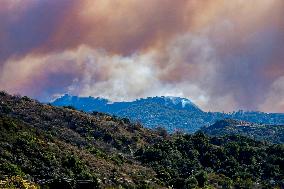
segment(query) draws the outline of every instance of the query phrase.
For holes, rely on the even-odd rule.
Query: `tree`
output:
[[[195,177],[198,182],[198,186],[200,187],[204,187],[208,179],[208,176],[206,172],[205,171],[202,171],[198,172],[195,176]]]

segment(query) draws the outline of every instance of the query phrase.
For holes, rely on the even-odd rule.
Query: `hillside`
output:
[[[115,117],[100,113],[89,114],[68,108],[55,107],[40,103],[27,97],[11,96],[1,91],[0,96],[0,175],[2,179],[0,183],[0,188],[20,183],[13,180],[16,175],[23,179],[41,186],[52,188],[104,188],[108,187],[123,188],[166,188],[170,186],[174,188],[241,188],[282,187],[284,172],[284,146],[257,141],[242,136],[209,137],[201,133],[197,133],[193,135],[177,133],[170,135],[163,129],[149,130],[138,124],[131,123],[128,119]]]
[[[271,125],[257,124],[249,122],[235,120],[229,119],[224,119],[226,120],[221,120],[208,127],[205,127],[201,128],[201,131],[211,136],[237,135],[240,135],[249,137],[257,140],[268,141],[275,143],[280,143],[284,144],[284,125]]]
[[[111,114],[122,117],[126,117],[135,122],[140,122],[148,128],[162,127],[166,128],[169,132],[182,131],[189,133],[194,133],[202,127],[214,124],[216,121],[228,118],[251,122],[261,124],[280,125],[284,125],[284,113],[278,113],[249,112],[239,111],[230,113],[212,112],[205,112],[203,111],[188,99],[176,97],[149,97],[144,99],[140,99],[130,102],[111,102],[107,99],[88,97],[81,97],[65,95],[52,102],[53,105],[58,106],[72,106],[77,109],[89,112],[97,111]]]
[[[128,119],[120,119],[99,113],[95,115],[86,114],[79,111],[66,108],[59,108],[42,104],[26,97],[22,98],[1,93],[0,98],[1,132],[2,130],[1,143],[1,166],[2,174],[14,173],[29,174],[37,181],[48,179],[67,178],[75,180],[86,180],[99,179],[102,186],[121,186],[141,185],[145,182],[155,186],[155,182],[150,180],[154,178],[154,171],[147,167],[143,166],[132,157],[131,153],[141,146],[148,145],[154,141],[160,139],[155,133],[147,130],[136,124],[129,124]]]

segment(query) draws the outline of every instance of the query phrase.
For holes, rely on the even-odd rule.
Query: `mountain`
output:
[[[199,132],[193,135],[177,133],[169,134],[161,128],[154,130],[146,129],[137,123],[133,123],[125,118],[120,118],[97,112],[90,114],[75,110],[70,107],[56,107],[36,101],[27,97],[12,96],[0,91],[0,188],[47,188],[127,188],[259,188],[283,188],[284,164],[284,144],[274,144],[258,141],[242,136],[230,136],[210,137]]]
[[[204,112],[200,109],[188,99],[176,97],[149,97],[145,99],[138,99],[132,102],[110,102],[109,100],[101,98],[85,97],[81,97],[65,95],[57,99],[51,104],[57,106],[72,106],[79,110],[82,110],[87,112],[91,112],[95,111],[107,113],[122,117],[127,117],[134,121],[142,123],[149,128],[154,128],[159,126],[163,126],[167,128],[171,132],[177,129],[185,128],[189,131],[192,132],[196,131],[196,127],[203,124],[203,121],[196,118]],[[194,120],[192,119],[194,116]],[[180,126],[177,128],[176,126]]]
[[[230,119],[224,119],[226,120],[221,120],[208,127],[205,127],[201,128],[201,131],[211,136],[237,135],[247,136],[256,140],[269,141],[275,143],[277,143],[284,144],[284,125],[269,125],[259,124],[243,121],[234,120]]]
[[[156,104],[164,107],[169,109],[182,110],[193,111],[198,112],[202,112],[202,110],[200,109],[193,103],[189,100],[185,98],[175,97],[149,97],[145,99],[141,98],[131,102],[112,102],[106,99],[97,97],[98,98],[90,97],[83,97],[71,96],[66,94],[61,97],[55,100],[52,104],[58,106],[66,106],[70,105],[82,110],[89,112],[92,111],[107,111],[111,113],[122,111],[132,106],[140,106],[146,104]]]
[[[139,99],[131,102],[110,102],[109,100],[101,98],[85,97],[81,97],[65,95],[52,102],[52,105],[59,106],[72,106],[79,110],[82,110],[88,112],[98,111],[122,117],[126,117],[135,122],[140,122],[144,125],[149,128],[162,127],[166,128],[169,132],[180,131],[191,133],[195,132],[204,126],[208,126],[214,124],[216,121],[224,119],[233,119],[246,121],[261,124],[280,125],[284,125],[284,113],[274,113],[252,112],[254,111],[247,112],[241,111],[229,113],[213,112],[205,112],[189,100],[185,98],[175,97],[151,97]]]

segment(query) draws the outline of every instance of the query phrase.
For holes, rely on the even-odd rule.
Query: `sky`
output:
[[[269,112],[284,112],[284,0],[134,0],[0,0],[0,89],[13,94],[26,95],[44,102],[49,101],[65,93],[81,96],[97,96],[107,98],[113,101],[126,101],[149,96],[178,96],[188,98],[204,110],[213,111],[255,110]]]

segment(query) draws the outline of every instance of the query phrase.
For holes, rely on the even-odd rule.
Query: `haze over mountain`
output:
[[[53,105],[58,106],[73,106],[79,110],[83,110],[87,112],[91,112],[95,111],[107,113],[122,117],[127,117],[134,121],[142,122],[146,127],[153,128],[161,126],[171,132],[176,131],[194,132],[204,126],[207,126],[214,123],[218,120],[229,118],[252,122],[262,124],[280,124],[284,125],[284,113],[277,113],[249,112],[239,111],[230,113],[212,112],[204,112],[196,105],[186,98],[174,97],[151,97],[139,99],[131,102],[112,102],[106,99],[89,97],[81,97],[65,95],[52,102]]]
[[[0,0],[0,188],[51,189],[114,188],[149,189],[157,188],[188,189],[222,188],[227,189],[280,189],[284,188],[284,148],[283,144],[284,108],[284,0],[86,0]]]

